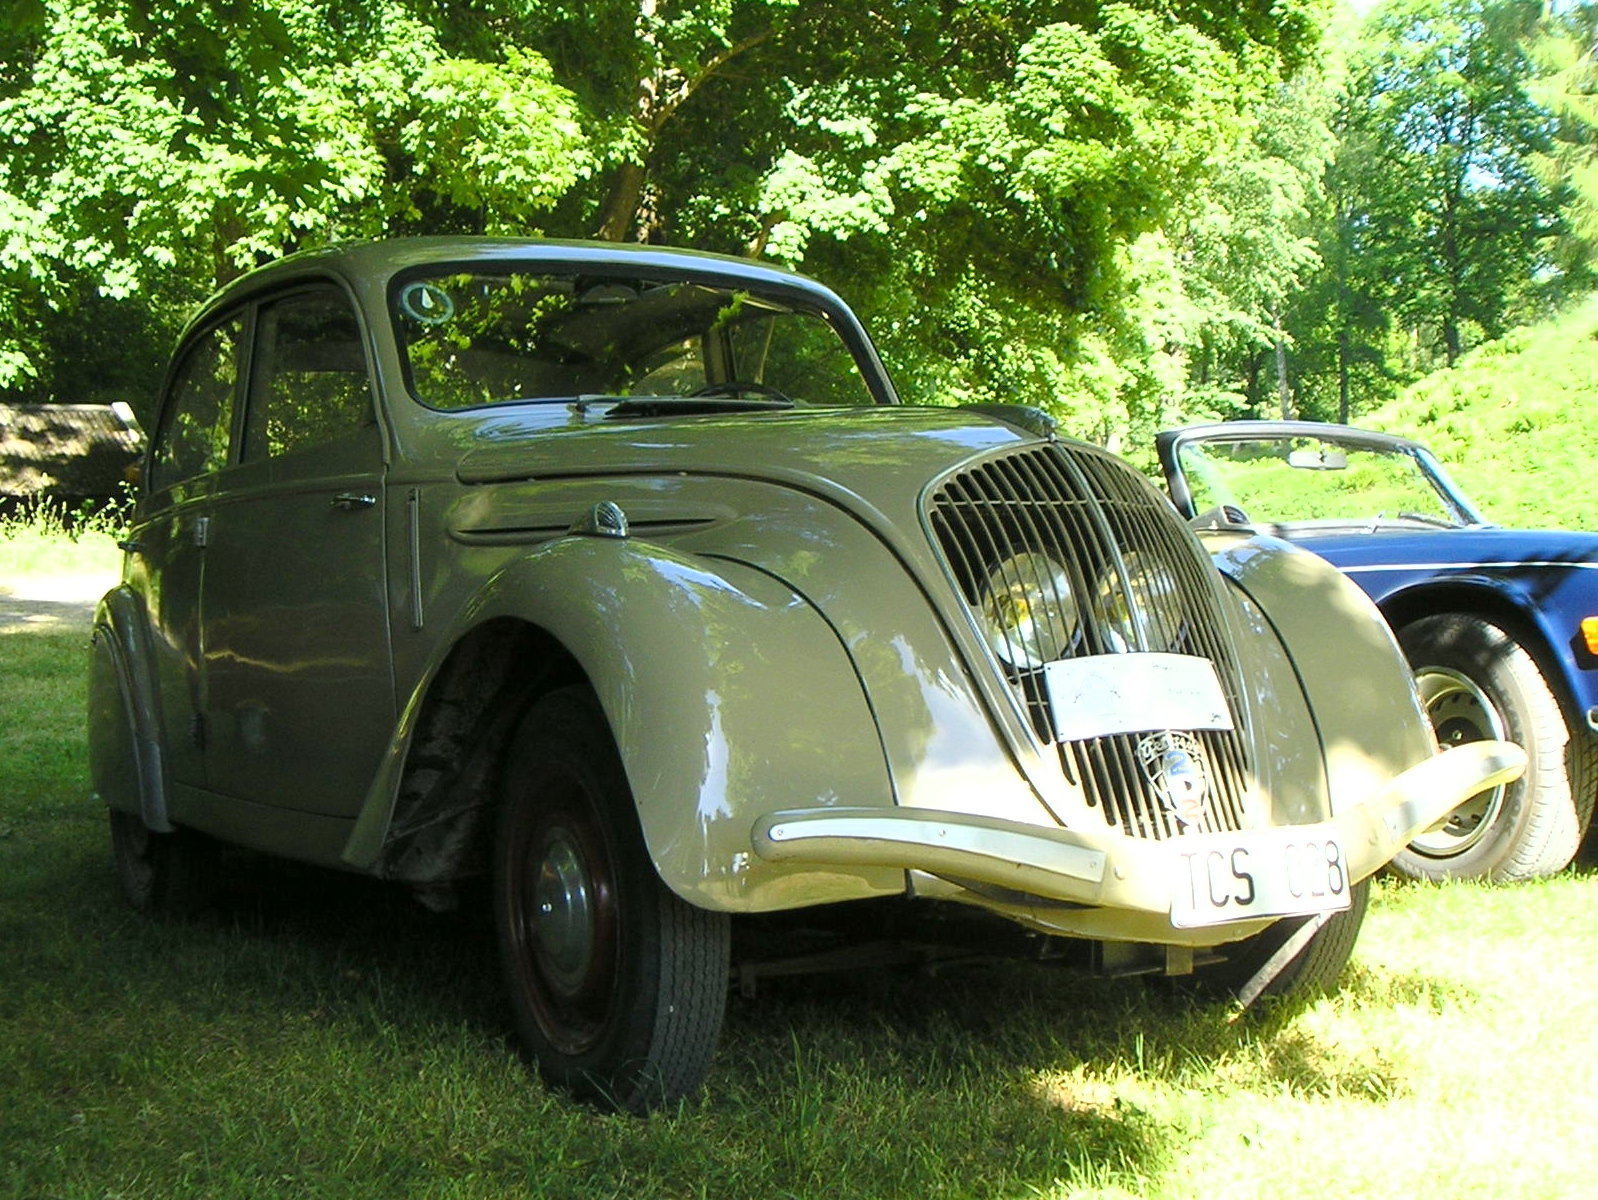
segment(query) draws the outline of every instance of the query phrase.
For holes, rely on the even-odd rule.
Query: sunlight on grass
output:
[[[1590,299],[1555,319],[1516,330],[1465,355],[1454,367],[1435,372],[1356,423],[1424,441],[1447,464],[1451,474],[1494,523],[1528,528],[1598,529],[1598,513],[1589,484],[1591,472],[1590,436],[1585,421],[1598,364],[1598,298]]]
[[[8,596],[45,601],[68,593],[74,597],[97,585],[102,592],[116,581],[121,565],[121,553],[115,542],[122,534],[120,509],[68,515],[45,501],[24,503],[18,511],[0,517],[0,599]]]
[[[0,1198],[473,1198],[960,1198],[1316,1200],[1397,1196],[1586,1197],[1598,1170],[1591,1120],[1598,1107],[1598,1034],[1588,1014],[1598,983],[1598,878],[1589,871],[1519,888],[1381,884],[1341,994],[1233,1019],[1226,1007],[1196,1005],[1139,981],[1078,978],[1036,965],[998,964],[924,977],[879,973],[791,981],[732,1003],[723,1044],[704,1096],[645,1121],[595,1114],[545,1090],[518,1060],[506,1031],[487,922],[475,911],[428,914],[396,889],[239,856],[218,910],[192,922],[147,921],[122,906],[111,877],[103,814],[88,801],[84,775],[83,636],[22,627],[0,647]]]

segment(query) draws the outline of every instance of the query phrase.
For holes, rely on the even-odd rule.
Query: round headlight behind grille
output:
[[[1124,556],[1127,586],[1123,588],[1119,574],[1112,569],[1102,575],[1094,591],[1094,614],[1118,651],[1140,648],[1139,627],[1144,631],[1149,651],[1165,651],[1170,649],[1180,628],[1179,587],[1177,579],[1170,566],[1146,553],[1134,551]]]
[[[1066,655],[1078,632],[1079,614],[1067,570],[1047,555],[1025,551],[1005,559],[993,569],[979,592],[977,608],[989,643],[1003,661],[1017,670],[1030,670]]]

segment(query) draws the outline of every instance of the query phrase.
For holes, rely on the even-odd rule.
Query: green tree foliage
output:
[[[1277,388],[1277,352],[1287,350],[1280,317],[1291,300],[1322,275],[1327,245],[1316,241],[1314,215],[1320,206],[1334,140],[1329,121],[1336,99],[1325,67],[1305,68],[1261,95],[1248,134],[1225,158],[1214,164],[1184,210],[1189,258],[1184,277],[1188,297],[1196,306],[1193,364],[1185,408],[1222,415],[1269,410],[1268,396]]]
[[[1566,281],[1550,254],[1560,223],[1559,197],[1532,168],[1548,151],[1553,124],[1549,114],[1527,90],[1535,71],[1525,45],[1542,12],[1537,0],[1391,0],[1372,14],[1352,55],[1347,91],[1334,123],[1339,145],[1328,175],[1317,238],[1325,268],[1293,305],[1297,402],[1306,415],[1345,419],[1438,363],[1452,363],[1465,351],[1532,313]]]
[[[142,310],[152,331],[169,334],[178,315],[211,288],[264,258],[333,239],[415,228],[525,229],[592,166],[574,98],[554,83],[546,60],[510,41],[491,58],[456,58],[447,35],[390,0],[47,0],[12,13],[3,29],[6,68],[0,78],[0,225],[8,235],[0,266],[10,299],[0,316],[0,387],[33,376],[57,393],[92,388],[97,364],[65,361],[59,353],[61,323],[93,322],[109,298]],[[163,346],[142,346],[148,381]],[[106,347],[106,361],[130,352],[124,345]]]
[[[1526,49],[1539,74],[1527,86],[1528,94],[1550,112],[1556,123],[1548,150],[1531,157],[1531,166],[1541,180],[1563,197],[1565,226],[1555,250],[1561,267],[1588,283],[1595,251],[1598,247],[1598,4],[1579,4],[1568,8],[1550,9]]]
[[[1531,271],[1543,191],[1519,160],[1535,130],[1511,96],[1524,0],[1406,0],[1385,23],[1344,110],[1345,152],[1328,169],[1338,73],[1321,46],[1322,1],[1072,0],[478,0],[466,7],[435,0],[17,0],[0,20],[0,389],[58,398],[150,387],[179,315],[213,286],[266,257],[336,239],[397,232],[496,231],[643,240],[774,258],[826,278],[865,313],[907,398],[926,401],[1013,400],[1053,407],[1074,431],[1131,447],[1172,415],[1260,410],[1274,392],[1277,355],[1347,363],[1381,340],[1381,311],[1452,344],[1495,329]],[[1474,39],[1458,62],[1436,57],[1443,17]],[[1449,96],[1469,97],[1471,120],[1438,117]]]
[[[1222,187],[1207,183],[1219,165],[1270,159],[1275,154],[1261,120],[1313,48],[1317,26],[1307,9],[1248,5],[1220,16],[1197,6],[900,4],[846,8],[801,3],[740,8],[691,57],[707,70],[644,73],[631,143],[637,156],[616,169],[590,228],[776,258],[827,277],[866,312],[906,395],[922,401],[1016,400],[1056,407],[1078,431],[1105,438],[1143,433],[1178,401],[1188,369],[1187,347],[1203,328],[1260,323],[1242,310],[1278,285],[1289,287],[1296,268],[1265,249],[1303,245],[1282,233],[1278,219],[1294,207],[1265,196],[1246,164]],[[690,97],[669,111],[652,98],[663,94]]]
[[[1367,115],[1373,100],[1344,73],[1336,90],[1331,132],[1335,148],[1311,208],[1311,230],[1320,265],[1291,299],[1286,323],[1292,346],[1291,406],[1296,415],[1349,422],[1357,401],[1390,394],[1395,383],[1385,355],[1393,328],[1388,302],[1392,284],[1382,252],[1386,230],[1369,220],[1372,168],[1377,153]]]

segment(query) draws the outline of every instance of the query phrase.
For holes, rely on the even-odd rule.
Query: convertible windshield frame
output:
[[[1220,478],[1230,467],[1225,455],[1204,454],[1211,447],[1259,446],[1261,459],[1276,458],[1287,467],[1290,454],[1299,461],[1289,464],[1305,470],[1305,479],[1322,470],[1328,479],[1338,479],[1352,460],[1400,462],[1418,491],[1436,503],[1436,512],[1400,509],[1316,515],[1258,511],[1246,512],[1250,521],[1261,521],[1283,528],[1372,523],[1392,518],[1399,522],[1480,527],[1487,523],[1478,509],[1454,483],[1429,449],[1409,439],[1338,425],[1299,421],[1241,421],[1169,431],[1158,436],[1158,451],[1176,507],[1190,517],[1198,515],[1202,502],[1195,466],[1201,464],[1209,474],[1201,482],[1216,495],[1212,503],[1241,508],[1236,496],[1227,494],[1232,481]],[[1307,451],[1308,443],[1321,447],[1319,463]]]

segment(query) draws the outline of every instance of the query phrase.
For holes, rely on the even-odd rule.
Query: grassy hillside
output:
[[[1591,485],[1595,473],[1594,442],[1588,423],[1598,421],[1598,299],[1597,295],[1558,318],[1514,332],[1463,357],[1455,367],[1435,373],[1411,387],[1395,401],[1357,419],[1362,426],[1410,436],[1429,445],[1448,466],[1455,479],[1493,521],[1508,525],[1598,530],[1598,493]]]

